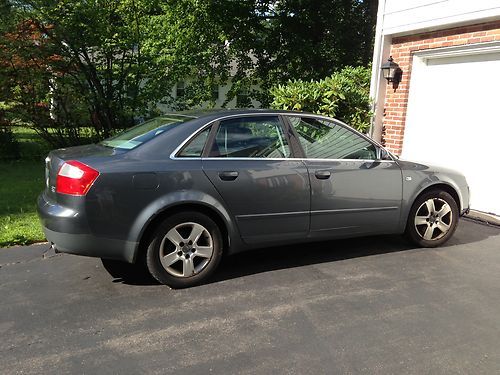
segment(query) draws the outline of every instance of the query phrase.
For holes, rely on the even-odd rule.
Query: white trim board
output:
[[[454,57],[472,55],[481,55],[491,53],[500,53],[500,44],[499,40],[494,42],[489,42],[465,45],[458,46],[446,47],[424,50],[414,52],[414,63],[416,57],[426,61],[430,59]]]

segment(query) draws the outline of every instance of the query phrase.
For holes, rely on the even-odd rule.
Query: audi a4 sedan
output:
[[[469,209],[469,189],[465,177],[451,170],[400,160],[371,139],[335,119],[307,113],[265,110],[232,110],[227,111],[173,114],[153,119],[100,143],[51,151],[46,160],[46,188],[38,198],[38,212],[47,238],[57,251],[131,263],[145,262],[151,275],[160,282],[175,288],[189,287],[203,282],[214,272],[224,254],[233,254],[247,249],[321,240],[383,234],[404,234],[419,247],[440,246],[454,234],[459,217]]]

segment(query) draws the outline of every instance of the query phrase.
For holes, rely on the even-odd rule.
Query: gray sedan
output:
[[[46,159],[46,190],[39,196],[38,209],[46,237],[58,251],[132,263],[145,263],[151,274],[160,282],[178,288],[199,284],[214,272],[223,255],[254,248],[291,243],[382,234],[406,234],[411,241],[422,247],[437,247],[453,236],[459,217],[469,208],[469,190],[465,177],[451,170],[400,160],[374,141],[337,120],[307,113],[264,110],[240,110],[166,115],[144,123],[101,143],[52,151]]]

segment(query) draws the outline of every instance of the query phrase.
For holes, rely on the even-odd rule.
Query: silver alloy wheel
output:
[[[423,239],[428,241],[439,240],[448,233],[451,228],[453,212],[449,204],[441,198],[430,198],[421,205],[416,212],[414,223],[416,231]]]
[[[177,225],[167,232],[160,245],[160,261],[165,270],[170,274],[177,277],[190,277],[202,271],[209,263],[213,253],[213,240],[211,235],[207,229],[198,223],[190,222],[186,222]]]

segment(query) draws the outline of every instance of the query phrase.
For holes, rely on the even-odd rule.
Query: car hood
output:
[[[403,170],[420,171],[424,171],[430,173],[441,173],[450,175],[463,176],[461,172],[450,168],[424,163],[411,161],[409,160],[399,159],[397,162]]]

